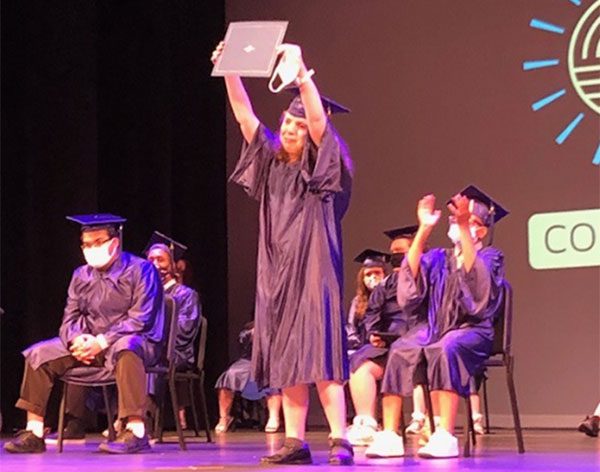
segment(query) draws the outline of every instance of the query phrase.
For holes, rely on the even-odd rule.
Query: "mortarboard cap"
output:
[[[100,214],[93,214],[81,215],[67,216],[66,219],[77,223],[81,225],[81,231],[83,232],[108,228],[114,228],[120,231],[122,230],[122,224],[127,221],[125,218],[111,214],[102,213]]]
[[[147,255],[155,246],[167,249],[171,255],[173,262],[175,262],[182,258],[184,253],[187,251],[188,247],[176,241],[170,237],[163,234],[157,231],[154,231],[145,248],[144,253]]]
[[[301,99],[298,87],[292,87],[285,90],[295,95],[288,107],[286,111],[292,115],[297,117],[304,118],[306,117],[304,106]],[[327,115],[331,115],[337,113],[350,113],[350,109],[336,102],[325,96],[321,96],[321,100],[324,108]]]
[[[400,238],[413,238],[415,235],[419,227],[418,225],[408,225],[410,226],[405,226],[397,228],[384,231],[384,234],[392,240]]]
[[[389,259],[389,254],[377,250],[371,249],[366,249],[359,254],[355,257],[354,261],[360,263],[365,267],[384,267],[386,263]]]
[[[509,212],[479,189],[473,185],[469,185],[459,193],[474,202],[470,207],[471,213],[479,217],[486,226],[491,226],[509,214]]]

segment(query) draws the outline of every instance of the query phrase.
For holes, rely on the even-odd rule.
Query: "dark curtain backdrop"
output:
[[[78,228],[65,220],[65,215],[101,211],[128,217],[124,235],[124,249],[139,255],[154,228],[171,235],[191,247],[187,256],[194,268],[194,284],[200,292],[209,327],[207,389],[227,363],[225,144],[224,90],[221,82],[210,78],[210,53],[224,32],[224,2],[204,0],[150,1],[52,1],[44,2],[2,1],[2,134],[1,305],[5,312],[1,321],[1,404],[6,430],[21,423],[24,417],[13,408],[19,389],[23,363],[19,351],[31,343],[57,334],[71,271],[84,261],[78,246]]]

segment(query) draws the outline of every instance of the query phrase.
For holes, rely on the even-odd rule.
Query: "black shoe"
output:
[[[353,449],[350,443],[345,439],[333,438],[329,438],[329,445],[330,447],[328,461],[330,465],[353,465],[354,463],[353,457],[354,457]]]
[[[85,444],[85,430],[83,426],[80,421],[73,420],[68,422],[64,430],[63,435],[63,444]],[[45,441],[46,445],[53,445],[58,443],[58,432],[56,432],[46,436]]]
[[[599,432],[600,428],[600,416],[586,416],[585,420],[578,426],[578,431],[582,432],[591,437],[598,437]]]
[[[22,430],[17,433],[14,440],[6,443],[4,446],[5,450],[10,453],[42,453],[46,451],[44,439],[38,437],[30,431]]]
[[[115,441],[107,441],[100,444],[99,451],[114,454],[128,454],[142,452],[152,450],[146,433],[141,439],[134,435],[132,431],[126,429],[118,435]]]
[[[282,447],[273,454],[269,456],[265,456],[261,458],[261,463],[270,464],[312,464],[312,459],[310,451],[307,444],[300,440],[295,438],[286,438]]]

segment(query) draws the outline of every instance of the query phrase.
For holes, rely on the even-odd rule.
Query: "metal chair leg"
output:
[[[200,431],[196,402],[196,397],[194,394],[194,383],[193,379],[188,379],[184,381],[186,381],[188,385],[188,389],[192,412],[194,424],[194,429],[195,437],[199,437],[199,429]]]
[[[169,376],[169,387],[173,413],[179,444],[181,450],[187,450],[186,444],[183,436],[183,432],[178,412],[179,408],[179,403],[177,397],[174,375],[170,373]]]
[[[62,395],[59,408],[58,427],[58,435],[57,442],[58,452],[61,453],[63,452],[64,426],[64,424],[66,405],[67,391],[68,387],[68,383],[64,382],[63,387]]]
[[[484,410],[485,430],[486,434],[490,434],[490,429],[489,410],[487,390],[487,380],[485,376],[484,374],[482,379],[483,385],[483,390]]]
[[[507,383],[511,404],[514,425],[518,448],[518,452],[522,454],[525,450],[520,419],[516,394],[513,376],[513,365],[514,361],[511,356],[506,362],[506,373]]]
[[[426,384],[421,384],[424,391],[424,398],[430,424],[430,428],[431,434],[435,433],[435,423],[431,397],[429,386]]]
[[[209,421],[208,412],[206,401],[205,391],[204,384],[204,370],[199,375],[198,381],[199,385],[200,399],[203,412],[205,428],[208,443],[212,442],[211,430]]]
[[[406,403],[406,401],[403,401],[401,410],[400,415],[400,425],[401,435],[403,439],[404,444],[408,443],[407,442],[406,431],[406,426],[407,428],[404,411],[404,406]]]
[[[472,411],[470,401],[470,396],[467,396],[465,400],[465,417],[464,446],[463,453],[464,457],[471,457],[470,449],[471,443],[471,439],[470,434],[473,428],[472,419]]]
[[[108,441],[115,441],[116,437],[116,432],[114,428],[114,415],[111,409],[110,400],[107,386],[102,386],[102,390],[107,418],[108,428]]]

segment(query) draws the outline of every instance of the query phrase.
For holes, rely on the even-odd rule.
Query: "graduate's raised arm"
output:
[[[463,260],[463,265],[467,274],[472,269],[477,252],[475,245],[470,232],[471,213],[469,209],[469,198],[459,194],[453,197],[447,206],[452,215],[452,217],[458,226],[459,230],[460,243]]]
[[[312,78],[313,70],[307,70],[303,60],[301,50],[299,46],[291,44],[283,44],[278,47],[278,53],[284,54],[280,61],[285,61],[291,69],[298,69],[296,84],[299,89],[302,102],[305,110],[308,130],[311,138],[315,144],[320,145],[324,133],[327,125],[327,116],[318,90]]]
[[[233,75],[224,76],[229,102],[233,111],[235,118],[239,125],[243,136],[247,142],[251,142],[260,123],[253,110],[251,102],[240,77]],[[214,65],[222,53],[225,43],[221,41],[214,50],[210,58]]]
[[[419,226],[413,242],[407,254],[407,262],[415,279],[419,275],[420,261],[427,241],[434,227],[437,223],[441,214],[440,210],[435,210],[435,197],[432,193],[423,197],[418,203],[417,214]]]

